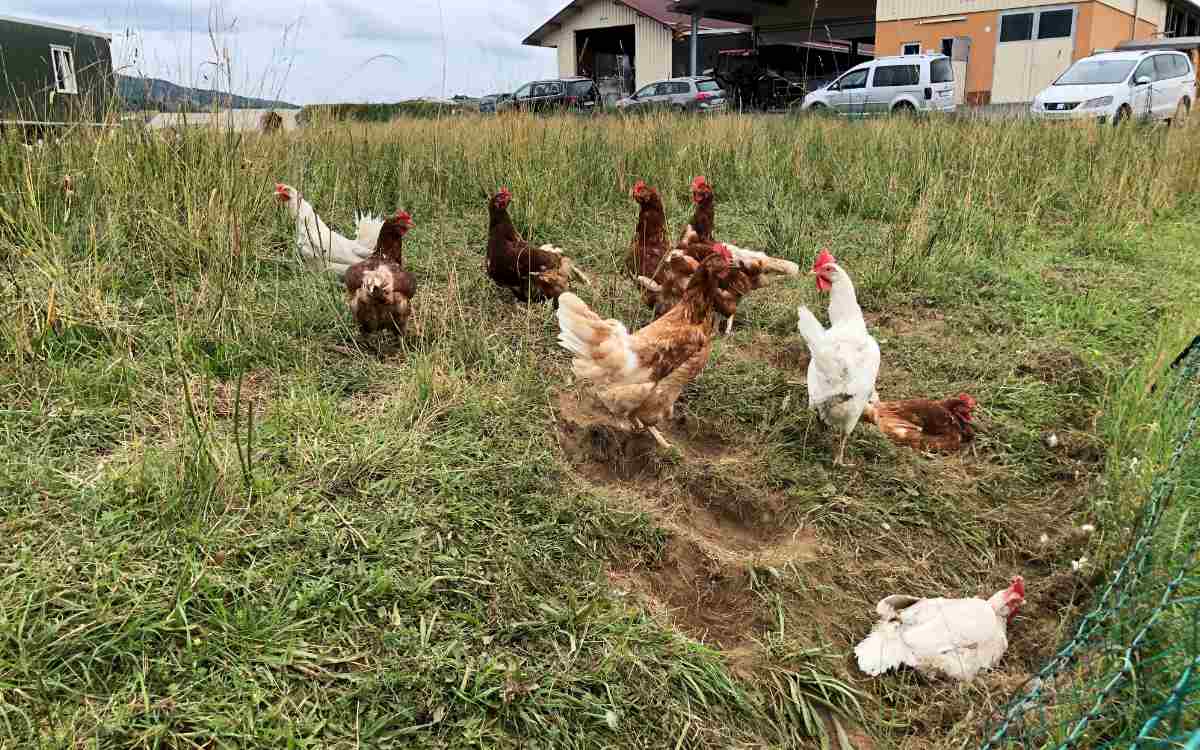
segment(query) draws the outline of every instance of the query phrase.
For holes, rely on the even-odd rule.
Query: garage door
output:
[[[999,38],[995,61],[991,101],[995,103],[1027,102],[1056,79],[1072,62],[1076,21],[1076,11],[1074,7],[1059,6],[1006,12],[1001,15]]]

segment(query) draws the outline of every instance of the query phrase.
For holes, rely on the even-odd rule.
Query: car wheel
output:
[[[829,114],[829,109],[826,105],[816,102],[809,106],[808,111],[812,114],[818,116],[823,116]]]
[[[1114,127],[1125,124],[1129,120],[1132,113],[1130,106],[1127,104],[1123,104],[1116,113],[1113,119],[1113,123]]]
[[[909,101],[901,101],[894,106],[892,110],[893,114],[896,114],[904,116],[911,116],[916,112],[915,108]]]
[[[1178,127],[1182,127],[1186,124],[1190,110],[1190,101],[1185,97],[1179,101],[1173,117],[1170,119],[1170,125]]]
[[[677,114],[684,114],[687,110],[685,106],[677,104],[672,106],[672,111]]]

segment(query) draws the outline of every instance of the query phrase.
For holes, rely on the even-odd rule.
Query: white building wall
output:
[[[962,15],[970,13],[1008,10],[1021,8],[1074,3],[1063,3],[1052,0],[878,0],[877,17],[878,22],[899,20]],[[1139,18],[1155,24],[1160,30],[1165,23],[1166,9],[1166,0],[1097,0],[1103,4],[1132,15],[1136,5]]]
[[[633,25],[635,29],[635,52],[636,84],[638,88],[654,81],[671,77],[673,49],[671,30],[655,20],[644,16],[623,4],[612,0],[594,0],[566,20],[561,28],[546,36],[542,45],[557,47],[559,76],[566,77],[577,75],[576,60],[575,31]]]

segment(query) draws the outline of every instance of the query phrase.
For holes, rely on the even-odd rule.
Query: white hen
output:
[[[383,218],[356,213],[356,238],[352,240],[330,229],[319,217],[311,205],[297,189],[277,182],[275,192],[276,199],[287,207],[296,224],[296,239],[297,247],[302,256],[341,278],[349,267],[367,258],[373,253],[383,222]]]
[[[809,404],[818,414],[822,421],[842,434],[834,463],[843,466],[846,442],[869,402],[875,400],[875,384],[881,360],[878,344],[869,334],[850,278],[827,250],[822,250],[812,269],[819,291],[831,291],[829,308],[830,328],[826,330],[809,309],[803,306],[798,309],[798,328],[811,354],[807,378]]]
[[[855,652],[860,670],[873,677],[904,665],[926,674],[942,674],[956,680],[968,681],[998,662],[1007,649],[1007,626],[1024,602],[1024,582],[1021,576],[1015,576],[1010,587],[997,592],[989,599],[920,599],[911,596],[893,595],[881,600],[875,609],[881,617],[869,636],[856,646]]]

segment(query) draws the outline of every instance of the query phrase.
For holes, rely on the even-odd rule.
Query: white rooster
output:
[[[869,636],[856,646],[855,652],[860,670],[869,675],[876,676],[904,665],[926,674],[942,674],[959,681],[971,681],[979,672],[995,666],[1007,649],[1007,626],[1024,602],[1024,578],[1016,575],[1008,588],[998,591],[986,601],[977,597],[966,599],[924,599],[903,595],[892,595],[880,601],[875,609],[881,617]]]
[[[356,213],[356,237],[353,241],[330,229],[319,217],[311,205],[298,190],[286,184],[276,183],[275,198],[286,207],[296,223],[296,238],[297,248],[303,257],[336,274],[339,278],[343,277],[349,267],[371,256],[374,250],[384,218]]]
[[[850,278],[829,251],[823,249],[817,258],[811,272],[815,275],[818,291],[831,291],[829,307],[830,328],[826,330],[809,309],[801,305],[798,311],[798,329],[812,355],[807,376],[809,404],[825,424],[842,433],[834,464],[845,465],[844,454],[848,437],[858,423],[867,404],[876,400],[875,385],[881,358],[878,344],[869,334]]]

